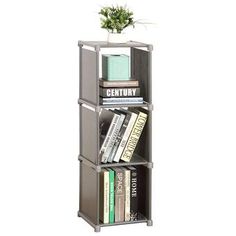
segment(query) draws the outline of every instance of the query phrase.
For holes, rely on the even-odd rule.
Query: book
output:
[[[113,118],[110,124],[109,128],[105,137],[102,145],[99,152],[99,156],[101,160],[101,162],[105,162],[106,164],[106,156],[104,156],[104,154],[107,150],[109,144],[113,133],[116,127],[116,125],[119,119],[120,115],[112,112],[113,114]]]
[[[100,87],[99,89],[101,98],[102,97],[136,97],[140,96],[140,89],[139,87],[127,88],[104,88]]]
[[[118,135],[113,146],[112,150],[108,159],[108,162],[112,162],[113,161],[117,151],[120,143],[122,139],[126,129],[129,123],[131,116],[131,114],[123,112],[124,111],[120,110],[119,111],[124,113],[126,116],[122,126]]]
[[[114,195],[115,197],[114,190],[114,183],[115,173],[113,169],[109,168],[106,169],[109,171],[109,223],[114,223],[115,210],[114,209],[115,204],[114,200],[115,202]]]
[[[119,116],[119,117],[115,125],[114,130],[113,128],[110,134],[110,138],[108,142],[105,150],[102,156],[102,161],[103,163],[107,163],[109,156],[111,152],[116,139],[123,123],[125,118],[125,115],[121,113],[120,113],[116,110],[112,111]]]
[[[112,87],[110,88],[119,87],[139,87],[139,81],[137,80],[132,80],[132,79],[125,81],[119,80],[113,81],[109,81],[102,79],[99,80],[99,85],[102,87]]]
[[[131,159],[138,142],[139,139],[142,133],[144,127],[147,120],[147,114],[143,112],[135,110],[133,111],[136,112],[137,112],[138,116],[136,120],[130,135],[125,147],[122,154],[121,159],[122,160],[126,162],[130,162]]]
[[[130,171],[130,221],[134,221],[138,220],[139,211],[138,206],[138,193],[139,195],[138,183],[139,179],[138,178],[138,169],[136,167],[130,166],[128,167],[127,167]]]
[[[115,171],[115,222],[119,222],[124,221],[124,203],[125,199],[124,182],[124,171],[121,169],[123,168],[113,168]]]
[[[109,98],[104,98],[100,97],[100,104],[104,105],[119,104],[142,104],[143,102],[143,97],[123,97],[115,98],[117,97]]]
[[[131,171],[128,169],[123,167],[124,172],[125,184],[124,183],[125,189],[125,214],[124,212],[125,217],[125,221],[130,221],[130,183],[131,179],[130,181]]]
[[[103,143],[106,136],[108,132],[108,130],[111,124],[112,120],[114,116],[114,112],[113,112],[110,110],[105,109],[101,109],[101,111],[99,113],[99,129],[100,145],[100,150],[101,148]]]
[[[120,142],[114,157],[113,160],[115,162],[119,162],[120,159],[125,147],[128,140],[131,132],[135,123],[136,120],[138,116],[136,113],[131,112],[127,110],[121,109],[121,110],[125,112],[131,116],[129,120],[129,122]]]
[[[108,171],[105,169],[103,169],[100,174],[100,187],[101,185],[100,194],[100,219],[104,224],[109,223],[109,171]]]

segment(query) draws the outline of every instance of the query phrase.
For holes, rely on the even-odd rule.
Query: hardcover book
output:
[[[115,214],[114,205],[115,207],[114,202],[115,200],[114,195],[115,197],[114,190],[114,183],[115,173],[113,169],[109,168],[106,169],[109,171],[109,223],[114,223],[114,218]]]
[[[100,194],[100,219],[104,224],[109,223],[109,171],[108,171],[105,169],[103,169],[100,174],[100,187],[101,185]]]
[[[121,128],[125,118],[125,115],[121,113],[116,110],[112,111],[119,116],[119,117],[114,127],[114,128],[110,134],[110,138],[107,145],[105,150],[102,156],[102,162],[105,163],[108,161],[110,153],[111,153],[113,147],[119,132]]]
[[[123,168],[113,168],[115,171],[115,222],[120,222],[124,221],[124,204],[125,198],[124,181],[124,171],[121,169]]]
[[[123,97],[115,98],[117,97],[109,98],[104,98],[100,97],[100,104],[106,105],[117,104],[142,104],[143,102],[143,97]]]
[[[122,126],[118,135],[114,144],[108,160],[108,162],[112,162],[114,159],[120,143],[122,139],[128,125],[131,117],[131,114],[123,112],[125,115],[126,116]],[[119,112],[122,112],[122,110],[119,110]]]
[[[110,144],[112,136],[117,124],[120,117],[120,115],[113,112],[111,113],[115,113],[114,114],[113,118],[111,122],[108,130],[102,145],[100,149],[99,156],[102,162],[106,163],[107,159],[106,161],[106,156],[104,154],[107,150],[108,149],[108,145]]]
[[[121,157],[121,161],[122,160],[126,162],[130,162],[131,159],[138,142],[139,139],[142,133],[144,127],[147,120],[147,114],[143,112],[139,111],[136,111],[138,115],[130,135],[123,152]]]
[[[132,130],[138,115],[135,113],[131,112],[127,110],[121,109],[121,110],[125,112],[131,116],[129,120],[129,122],[120,142],[114,157],[112,161],[119,162],[120,159],[125,147],[128,140],[131,132]]]
[[[101,110],[99,114],[99,128],[100,134],[99,132],[100,142],[100,149],[106,136],[108,132],[108,130],[111,124],[112,120],[114,116],[114,112],[112,110],[102,109]]]
[[[102,87],[107,88],[105,87],[113,88],[120,87],[118,88],[127,87],[139,87],[139,81],[137,80],[132,80],[132,79],[125,81],[119,80],[121,81],[108,81],[101,79],[99,81],[99,85]]]
[[[128,168],[130,171],[130,219],[131,221],[135,221],[138,220],[139,211],[138,206],[138,193],[139,195],[138,183],[139,179],[138,178],[138,169],[132,166],[128,167]]]
[[[130,185],[131,179],[130,180],[131,172],[129,169],[123,167],[124,172],[125,184],[125,221],[130,221],[130,191],[131,193],[130,189]]]
[[[103,97],[136,97],[140,96],[140,89],[139,87],[127,88],[103,88],[101,87],[99,88],[100,92],[100,96]]]

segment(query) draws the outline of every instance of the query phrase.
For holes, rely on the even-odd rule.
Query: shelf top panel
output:
[[[152,46],[153,45],[144,43],[133,41],[129,41],[125,43],[109,43],[106,41],[79,41],[78,44],[80,46],[87,46],[92,47],[96,49],[103,48],[111,48],[122,47],[145,47],[149,50],[152,50]]]
[[[153,105],[144,101],[143,103],[131,104],[117,104],[103,105],[99,105],[93,104],[83,99],[78,99],[78,104],[84,104],[92,108],[97,111],[100,111],[100,109],[105,108],[109,109],[110,108],[114,108],[131,107],[141,107],[146,108],[150,111],[154,110],[153,109]]]

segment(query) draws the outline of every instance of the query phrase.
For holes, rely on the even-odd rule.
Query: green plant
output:
[[[109,31],[107,32],[116,33],[121,33],[126,27],[131,26],[135,27],[134,26],[135,23],[133,19],[133,12],[128,9],[128,8],[121,6],[115,6],[117,7],[112,6],[110,7],[104,7],[100,10],[99,14],[102,15],[101,20],[101,28],[107,29]]]

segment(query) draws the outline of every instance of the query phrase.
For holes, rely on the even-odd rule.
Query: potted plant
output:
[[[123,6],[113,6],[109,7],[104,7],[100,10],[99,14],[102,16],[101,19],[101,28],[107,29],[108,33],[108,42],[113,43],[122,43],[126,42],[123,32],[123,30],[130,26],[134,26],[135,23],[133,17],[133,12],[128,9],[127,7]]]

